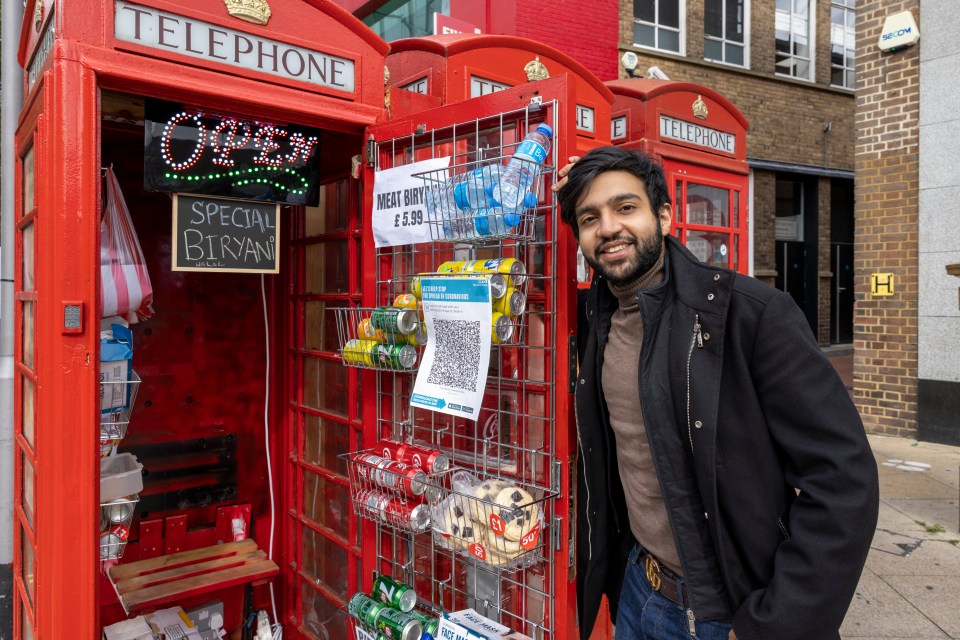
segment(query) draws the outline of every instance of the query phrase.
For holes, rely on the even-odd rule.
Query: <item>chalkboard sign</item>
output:
[[[279,273],[278,242],[280,228],[279,205],[262,202],[180,194],[175,194],[173,202],[172,258],[174,271],[215,271],[261,273]]]

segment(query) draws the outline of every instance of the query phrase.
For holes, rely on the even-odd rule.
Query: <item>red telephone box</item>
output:
[[[388,46],[352,16],[327,1],[226,1],[29,0],[19,46],[25,101],[16,134],[15,421],[15,639],[100,638],[102,626],[151,609],[221,600],[228,629],[239,626],[247,602],[274,611],[289,637],[323,637],[322,625],[360,585],[361,549],[336,451],[358,447],[360,430],[354,381],[332,354],[322,308],[361,296],[360,183],[350,175],[351,157],[362,150],[364,129],[383,117],[383,62]],[[187,270],[172,270],[172,193],[145,189],[145,112],[156,102],[179,105],[180,113],[165,120],[172,132],[153,161],[170,152],[172,140],[191,131],[197,145],[175,162],[182,183],[215,179],[187,173],[216,157],[226,174],[243,149],[251,168],[248,186],[282,169],[299,154],[309,155],[318,175],[291,174],[313,193],[311,202],[284,201],[297,183],[258,182],[279,214],[268,223],[279,275],[224,268],[223,254]],[[129,420],[117,453],[133,453],[143,466],[142,489],[124,501],[135,510],[116,533],[101,524],[99,456],[104,425],[101,378],[101,224],[106,182],[113,173],[124,195],[153,286],[155,315],[132,326],[134,379],[122,379]],[[109,476],[129,489],[142,474],[134,465]],[[269,169],[258,170],[246,145],[254,145]]]
[[[627,79],[606,82],[616,97],[612,107],[611,139],[614,144],[646,151],[662,161],[671,190],[675,213],[672,232],[701,260],[713,265],[728,267],[742,273],[749,273],[748,182],[749,169],[746,160],[746,133],[748,123],[742,114],[727,98],[708,88],[694,83],[648,79]]]
[[[470,607],[536,639],[576,637],[573,519],[575,326],[573,238],[562,226],[549,188],[559,159],[606,141],[606,132],[585,134],[579,106],[591,106],[598,124],[609,118],[609,93],[598,83],[565,73],[482,96],[386,120],[382,82],[387,45],[351,16],[327,2],[105,1],[99,3],[35,0],[27,4],[19,51],[26,99],[17,133],[15,324],[15,639],[99,638],[105,625],[176,604],[186,609],[215,600],[223,602],[225,629],[237,629],[249,609],[267,609],[288,638],[347,638],[351,624],[343,608],[354,592],[369,591],[377,573],[409,582],[433,613]],[[458,419],[411,406],[412,375],[389,360],[357,359],[347,347],[355,316],[393,301],[424,272],[434,276],[444,260],[517,260],[525,271],[505,278],[500,312],[511,330],[498,335],[477,420]],[[537,187],[539,204],[509,229],[489,231],[496,217],[480,216],[485,235],[377,248],[373,238],[376,171],[449,155],[445,177],[461,175],[480,163],[509,158],[527,132],[544,122],[553,128],[552,148]],[[362,500],[354,455],[390,436],[442,448],[457,470],[510,489],[526,523],[510,529],[490,515],[487,543],[414,530]],[[104,202],[116,200],[119,185],[153,287],[153,316],[130,325],[134,376],[119,379],[122,409],[104,406],[103,344],[100,310],[108,303],[101,287],[115,266],[105,244]],[[108,469],[123,455],[140,463],[109,472],[110,483],[137,488],[103,511],[103,432],[118,427],[112,416],[122,416],[123,435],[110,430]],[[227,232],[192,241],[186,225],[215,224],[255,229],[275,234],[267,239],[243,236],[251,253],[228,252]],[[430,500],[464,494],[463,487],[434,476]],[[317,174],[290,168],[288,164],[309,155]],[[498,503],[470,494],[478,510]],[[113,526],[113,510],[130,513]]]
[[[493,93],[528,82],[569,74],[575,89],[575,111],[576,143],[570,147],[572,153],[582,154],[590,149],[610,142],[607,126],[613,94],[596,76],[580,63],[560,51],[532,40],[512,36],[477,34],[457,34],[403,39],[392,42],[390,54],[387,58],[388,82],[394,117],[412,113],[403,107],[409,98],[397,90],[403,90],[437,98],[440,104],[448,105]]]

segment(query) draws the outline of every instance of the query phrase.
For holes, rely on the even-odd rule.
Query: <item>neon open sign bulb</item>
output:
[[[251,143],[261,152],[253,158],[253,163],[277,168],[287,164],[292,165],[308,159],[319,139],[315,136],[306,136],[298,132],[291,134],[285,129],[272,124],[255,122],[256,134],[250,123],[232,118],[224,118],[208,133],[199,114],[192,114],[182,111],[170,118],[165,124],[160,141],[161,155],[164,161],[172,170],[185,171],[195,166],[200,160],[207,146],[208,134],[213,155],[212,162],[223,167],[236,166],[230,155],[233,151],[244,148]],[[196,126],[190,130],[195,137],[195,145],[189,156],[184,159],[174,158],[170,147],[178,126],[190,120]],[[284,138],[290,149],[287,154],[277,153]]]

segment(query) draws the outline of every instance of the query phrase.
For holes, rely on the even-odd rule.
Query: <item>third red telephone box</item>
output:
[[[749,124],[740,111],[726,98],[710,88],[695,83],[649,79],[625,79],[605,83],[615,94],[611,123],[611,139],[614,144],[643,150],[662,160],[674,205],[673,233],[701,260],[712,265],[728,267],[744,274],[749,273],[748,180],[749,170],[746,160],[746,132]]]

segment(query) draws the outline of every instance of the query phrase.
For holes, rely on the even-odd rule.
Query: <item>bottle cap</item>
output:
[[[470,208],[470,206],[466,190],[468,185],[464,182],[460,182],[454,186],[454,198],[456,205],[459,209],[465,210]]]
[[[542,133],[548,137],[548,138],[552,137],[552,128],[548,124],[544,123],[539,125],[538,125],[536,130]]]
[[[523,208],[535,208],[538,204],[538,199],[536,193],[529,191],[524,194],[523,201]]]

